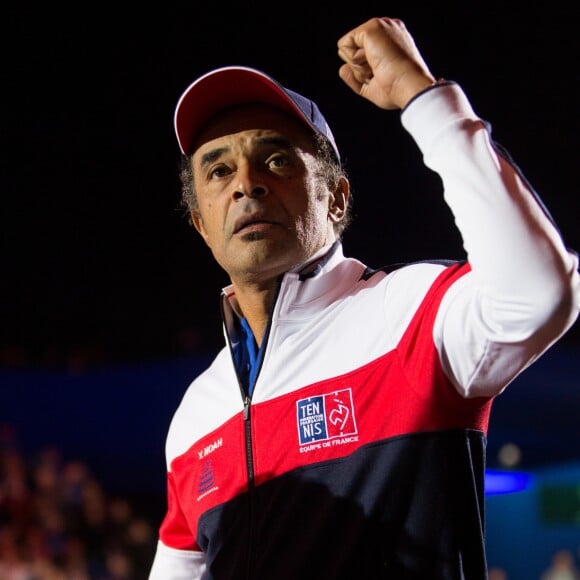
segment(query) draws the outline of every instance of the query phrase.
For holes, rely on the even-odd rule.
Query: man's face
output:
[[[307,128],[284,112],[269,107],[254,105],[231,109],[210,121],[197,140],[192,162],[199,213],[192,213],[193,223],[210,248],[216,260],[229,275],[233,282],[260,283],[267,282],[304,261],[322,247],[336,239],[333,227],[334,204],[340,204],[319,173],[313,145]]]

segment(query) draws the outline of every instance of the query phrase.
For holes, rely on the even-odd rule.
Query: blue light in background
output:
[[[531,474],[522,472],[503,471],[487,470],[485,474],[485,491],[486,495],[491,495],[513,493],[523,491],[528,488],[531,482]]]

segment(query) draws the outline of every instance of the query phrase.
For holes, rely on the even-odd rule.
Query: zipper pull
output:
[[[249,419],[251,399],[247,394],[244,398],[244,404],[243,417],[246,422]]]

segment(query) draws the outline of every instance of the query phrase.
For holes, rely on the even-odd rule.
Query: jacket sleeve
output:
[[[160,529],[160,537],[148,580],[201,580],[204,576],[206,566],[204,553],[195,549],[195,541],[180,507],[171,471],[168,471],[167,486],[168,508]]]
[[[461,234],[471,271],[449,289],[441,304],[434,328],[434,339],[445,371],[464,396],[492,396],[498,393],[565,333],[579,316],[580,286],[577,255],[566,248],[559,231],[536,193],[506,152],[492,140],[490,126],[477,116],[459,85],[450,82],[429,89],[414,99],[402,113],[401,121],[421,150],[425,165],[441,177],[443,194]]]
[[[149,580],[199,580],[203,579],[206,567],[204,554],[200,552],[181,550],[171,548],[159,541],[157,547],[152,567],[150,571]]]

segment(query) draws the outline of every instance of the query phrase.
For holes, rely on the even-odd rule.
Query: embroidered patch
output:
[[[352,436],[357,434],[357,430],[351,389],[349,388],[304,399],[297,401],[297,421],[299,440],[299,446],[307,445],[313,442],[329,441],[334,439]],[[343,442],[353,442],[349,440]]]
[[[208,494],[219,489],[215,484],[213,467],[211,459],[206,459],[203,464],[197,485],[197,490],[198,494],[197,501],[199,501]]]

